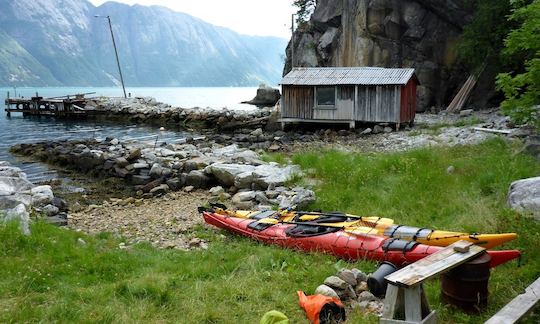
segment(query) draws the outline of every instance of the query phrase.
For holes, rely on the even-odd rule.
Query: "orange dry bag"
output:
[[[338,323],[345,320],[345,311],[343,305],[338,298],[325,296],[320,294],[307,296],[301,291],[297,291],[300,305],[304,310],[308,319],[314,324],[319,324]]]

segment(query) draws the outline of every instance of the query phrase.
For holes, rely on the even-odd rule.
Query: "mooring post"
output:
[[[7,115],[7,117],[10,117],[10,113],[9,108],[10,108],[8,104],[10,96],[10,92],[8,90],[7,93],[5,104]]]

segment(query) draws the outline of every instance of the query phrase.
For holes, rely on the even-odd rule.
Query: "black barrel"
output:
[[[441,278],[442,299],[445,303],[453,305],[469,313],[477,313],[484,309],[487,305],[488,297],[488,286],[490,274],[490,264],[491,258],[489,254],[485,252],[479,256],[443,274]]]
[[[386,261],[381,263],[378,269],[372,274],[368,277],[367,282],[368,287],[371,293],[375,296],[380,297],[384,297],[387,289],[387,283],[384,278],[386,276],[396,271],[397,267],[391,263]]]

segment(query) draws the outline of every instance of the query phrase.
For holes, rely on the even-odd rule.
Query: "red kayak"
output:
[[[415,262],[433,253],[440,251],[444,247],[423,245],[413,241],[408,241],[371,234],[350,234],[339,228],[322,226],[315,224],[304,223],[300,224],[266,224],[253,219],[238,218],[219,214],[208,211],[202,211],[205,222],[218,227],[265,243],[278,245],[284,247],[307,251],[316,251],[331,254],[349,260],[368,259],[378,261],[388,261],[399,267]],[[520,257],[520,250],[504,250],[496,251],[488,250],[491,257],[491,268]]]

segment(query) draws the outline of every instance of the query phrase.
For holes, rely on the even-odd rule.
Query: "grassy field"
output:
[[[92,237],[37,222],[32,225],[32,236],[26,237],[20,234],[15,223],[0,226],[0,322],[168,322],[191,323],[257,323],[264,313],[273,309],[281,310],[295,323],[306,323],[305,317],[297,302],[296,289],[311,293],[327,277],[343,267],[373,271],[376,264],[369,262],[346,263],[329,256],[301,253],[263,245],[206,227],[194,229],[193,235],[209,241],[209,250],[187,252],[171,250],[158,250],[144,244],[121,250],[117,245],[122,241],[107,234]],[[466,315],[440,303],[438,280],[430,281],[426,287],[432,307],[437,309],[441,322],[476,323],[483,321],[540,275],[540,224],[507,209],[505,201],[509,184],[514,180],[540,174],[540,165],[529,156],[519,153],[519,147],[500,140],[493,140],[477,146],[448,148],[425,149],[393,154],[351,154],[333,151],[323,152],[305,152],[291,157],[317,182],[318,201],[312,208],[343,211],[364,215],[377,215],[394,218],[399,223],[445,229],[485,232],[517,231],[519,239],[504,247],[522,249],[523,255],[520,266],[515,262],[500,266],[491,273],[489,308],[481,315]],[[355,311],[348,314],[350,323],[377,322],[377,318]],[[452,173],[446,172],[449,166],[455,167]],[[273,156],[278,161],[289,157]],[[536,313],[530,321],[539,320]]]

